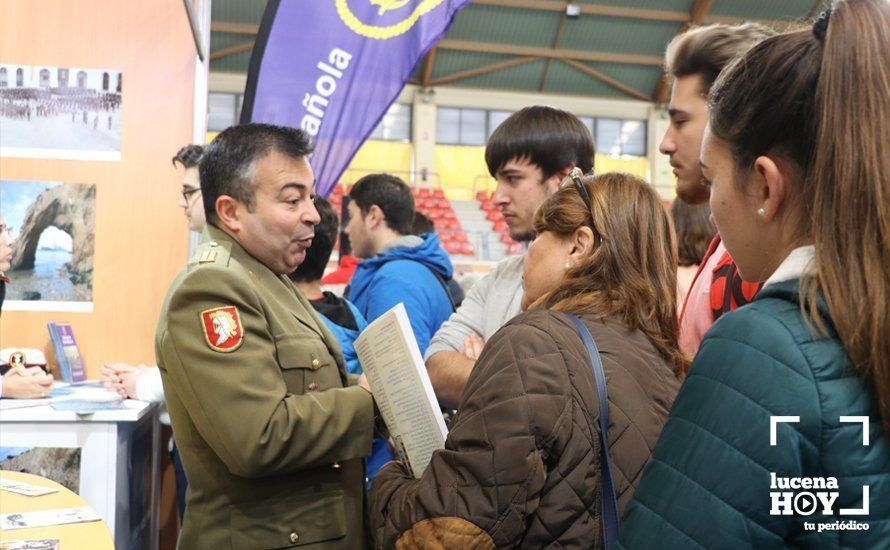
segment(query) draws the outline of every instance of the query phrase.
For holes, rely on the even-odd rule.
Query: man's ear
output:
[[[385,215],[378,205],[374,204],[369,208],[364,220],[369,230],[374,230],[382,226],[385,222]]]
[[[570,163],[545,180],[543,183],[547,190],[548,195],[553,194],[558,191],[561,184],[569,174],[575,167],[575,163]]]
[[[217,198],[215,205],[216,213],[220,223],[223,227],[228,229],[231,233],[237,233],[242,229],[241,210],[243,206],[241,202],[230,196],[226,195],[222,195]]]

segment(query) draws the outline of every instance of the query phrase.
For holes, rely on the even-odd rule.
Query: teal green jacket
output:
[[[720,318],[707,333],[674,405],[642,480],[622,519],[620,543],[623,548],[815,548],[890,548],[890,445],[882,427],[873,391],[854,370],[832,326],[828,338],[814,336],[800,312],[797,280],[767,286],[750,304]],[[799,509],[786,516],[772,513],[774,492],[781,503],[787,491],[796,494],[807,490],[771,488],[772,474],[779,478],[836,478],[838,489],[819,489],[811,492],[839,493],[826,516],[822,504],[813,515],[801,515],[812,508],[810,497],[799,497]],[[777,422],[775,446],[770,441],[771,416],[798,416],[800,422]],[[868,446],[863,445],[863,422],[841,422],[841,416],[867,416]],[[840,511],[864,508],[863,492],[868,491],[867,515],[846,515]],[[851,530],[850,520],[867,525],[868,530]],[[819,312],[829,321],[827,308],[821,303]]]

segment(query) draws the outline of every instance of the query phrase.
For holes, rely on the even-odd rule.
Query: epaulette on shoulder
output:
[[[213,240],[200,243],[194,254],[190,259],[188,263],[188,270],[191,271],[205,265],[227,266],[230,258],[230,249],[227,243],[220,243]]]

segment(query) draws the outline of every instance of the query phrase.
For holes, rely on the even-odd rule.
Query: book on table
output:
[[[419,478],[428,465],[434,451],[444,448],[447,430],[404,305],[400,303],[371,323],[356,340],[354,346],[378,406],[402,460],[413,476]]]
[[[86,380],[86,374],[81,356],[74,338],[73,328],[67,323],[54,323],[50,322],[47,326],[52,341],[61,379],[67,382],[80,382]]]

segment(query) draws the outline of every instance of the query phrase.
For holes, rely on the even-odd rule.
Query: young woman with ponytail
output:
[[[710,92],[710,120],[701,151],[702,170],[711,187],[710,205],[721,236],[745,280],[766,282],[752,303],[721,318],[706,335],[622,524],[621,544],[627,548],[772,548],[776,547],[887,548],[890,543],[890,54],[890,3],[886,0],[839,0],[808,29],[768,38],[723,72]]]

